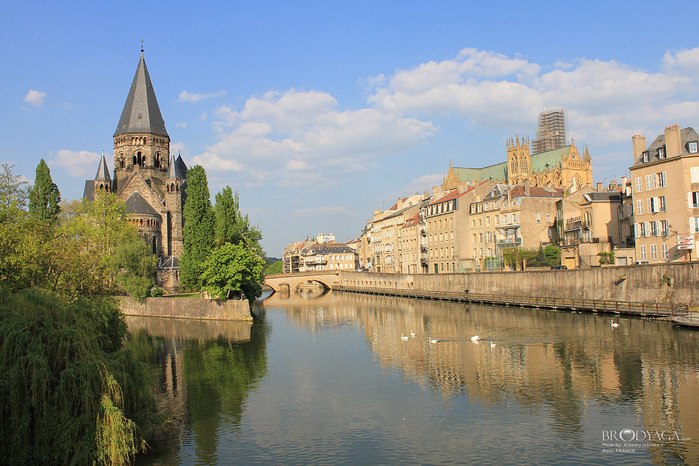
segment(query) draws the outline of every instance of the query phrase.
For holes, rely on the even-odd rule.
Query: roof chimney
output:
[[[530,194],[530,183],[528,179],[526,179],[523,181],[524,191],[527,196],[531,195]]]
[[[679,125],[675,124],[676,125],[669,126],[665,128],[665,134],[666,156],[670,157],[679,155],[682,151],[681,134],[680,130]]]
[[[632,136],[633,155],[634,159],[634,163],[640,159],[641,155],[646,149],[646,139],[644,135],[636,135]]]
[[[599,192],[604,190],[602,182],[598,181],[596,185],[596,191],[598,191]]]

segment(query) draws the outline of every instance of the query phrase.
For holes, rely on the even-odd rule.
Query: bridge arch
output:
[[[294,290],[302,283],[310,281],[319,283],[332,291],[334,284],[338,283],[339,271],[334,271],[322,272],[308,272],[285,274],[275,274],[266,276],[263,283],[271,287],[275,292],[284,291],[290,291]]]

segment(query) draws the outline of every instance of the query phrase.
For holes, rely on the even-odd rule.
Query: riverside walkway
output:
[[[509,296],[461,292],[439,291],[409,290],[385,288],[370,288],[338,285],[333,285],[333,290],[358,293],[453,301],[484,303],[537,308],[574,310],[644,316],[660,318],[669,318],[675,316],[685,316],[689,314],[688,304],[651,303],[572,298]]]

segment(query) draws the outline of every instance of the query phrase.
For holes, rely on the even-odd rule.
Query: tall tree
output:
[[[240,211],[239,204],[239,196],[237,192],[234,195],[230,186],[226,186],[223,190],[216,195],[216,203],[214,208],[216,221],[215,237],[217,247],[226,243],[237,244],[242,244],[247,247],[253,249],[260,257],[264,256],[263,251],[259,243],[262,238],[261,232],[255,227],[251,226],[247,214],[243,215]]]
[[[184,226],[183,231],[183,252],[180,259],[180,277],[184,286],[189,289],[201,289],[201,283],[200,276],[203,270],[202,265],[209,255],[213,247],[215,223],[206,173],[203,167],[195,166],[188,169],[187,174],[187,197],[183,211]]]
[[[5,210],[11,207],[21,209],[25,209],[27,205],[28,192],[27,181],[24,181],[21,176],[15,175],[12,171],[12,166],[6,163],[2,163],[2,170],[0,173],[0,210]]]
[[[57,186],[52,180],[50,170],[45,161],[43,158],[37,166],[34,185],[29,192],[29,212],[35,219],[51,221],[52,222],[56,220],[60,211],[60,205],[61,197]]]

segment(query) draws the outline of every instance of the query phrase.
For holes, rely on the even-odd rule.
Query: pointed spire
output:
[[[95,176],[95,181],[104,181],[111,182],[111,179],[107,165],[107,164],[103,150],[99,166],[97,172]]]
[[[169,137],[158,104],[148,71],[145,62],[142,51],[141,57],[114,136],[114,137],[125,134],[132,133],[144,133],[162,136]]]
[[[180,179],[179,174],[176,168],[176,162],[174,158],[175,157],[169,157],[168,167],[168,171],[166,179],[169,180],[178,180]]]

